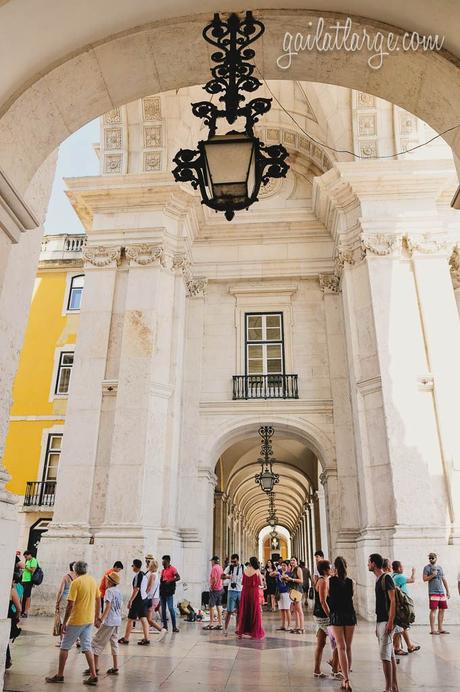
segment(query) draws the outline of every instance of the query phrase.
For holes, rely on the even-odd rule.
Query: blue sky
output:
[[[83,127],[62,143],[59,150],[57,167],[45,224],[45,234],[72,233],[83,233],[84,229],[65,194],[64,177],[75,177],[100,174],[99,161],[93,149],[93,144],[98,143],[100,138],[99,119],[96,119]]]

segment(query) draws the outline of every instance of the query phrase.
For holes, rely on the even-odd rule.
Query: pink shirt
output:
[[[212,591],[221,591],[223,588],[222,576],[223,572],[221,565],[215,564],[212,568],[210,574],[210,587]]]

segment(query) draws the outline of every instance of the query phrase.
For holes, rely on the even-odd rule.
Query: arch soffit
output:
[[[43,161],[63,140],[90,120],[116,107],[150,94],[206,82],[209,77],[209,55],[212,50],[201,38],[201,30],[210,17],[207,12],[164,22],[157,21],[82,47],[72,55],[34,76],[28,75],[27,80],[16,92],[0,105],[0,148],[3,152],[2,167],[20,193],[24,193],[31,179]],[[343,53],[299,53],[288,71],[279,70],[276,62],[282,49],[284,32],[294,33],[324,13],[305,10],[261,10],[256,13],[266,24],[266,32],[258,49],[257,57],[266,79],[289,78],[293,80],[329,83],[356,89],[378,96],[407,110],[426,122],[438,132],[457,124],[460,110],[460,94],[457,88],[459,60],[444,50],[439,53],[392,53],[378,70],[369,69],[366,52],[348,53],[344,59]],[[371,35],[383,30],[401,34],[401,29],[361,17],[354,17],[356,31],[365,28]],[[173,34],[181,36],[188,49],[186,62],[181,51],[170,51]],[[456,153],[460,156],[460,131],[445,137]],[[331,20],[334,16],[344,21],[345,15],[330,12]]]
[[[254,416],[246,416],[244,424],[234,420],[222,424],[219,429],[214,426],[208,435],[204,447],[205,456],[209,469],[213,471],[217,459],[229,448],[234,444],[253,436],[258,439],[257,430],[262,425],[274,425],[275,432],[279,432],[286,436],[290,436],[305,443],[316,456],[323,470],[336,468],[336,463],[334,455],[332,441],[324,431],[310,421],[297,417],[287,417],[270,414],[262,418],[260,415]]]

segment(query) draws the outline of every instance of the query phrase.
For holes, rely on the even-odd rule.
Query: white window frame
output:
[[[264,312],[259,311],[255,312],[245,312],[245,319],[245,375],[283,375],[286,373],[285,366],[284,343],[284,317],[282,311],[276,311]],[[249,329],[248,324],[250,317],[266,317],[269,316],[276,316],[280,318],[280,334],[281,338],[278,340],[272,340],[250,341],[248,334]],[[279,345],[281,348],[280,358],[281,362],[281,371],[277,373],[269,373],[266,367],[268,361],[267,352],[268,345]],[[264,368],[261,373],[249,373],[249,348],[251,345],[256,346],[261,346],[263,355],[262,360]],[[262,325],[264,320],[262,318]]]
[[[235,310],[235,326],[236,352],[235,375],[244,375],[246,359],[246,326],[245,319],[246,313],[282,313],[284,332],[284,373],[290,374],[296,371],[293,366],[293,340],[292,336],[293,326],[293,318],[292,297],[297,291],[297,284],[287,283],[270,283],[265,284],[237,284],[229,287],[229,293],[235,296],[236,301]]]
[[[57,399],[67,399],[70,393],[62,394],[56,393],[57,380],[60,362],[62,353],[74,353],[75,349],[75,344],[67,344],[55,350],[53,370],[50,385],[49,403]],[[71,383],[71,379],[70,378],[69,388]],[[75,361],[75,355],[74,357],[74,363]]]
[[[42,481],[46,462],[46,456],[48,440],[49,435],[59,435],[63,436],[64,429],[64,425],[62,424],[60,425],[56,425],[46,428],[42,430],[41,440],[40,457],[37,473],[36,481]],[[61,447],[61,455],[62,453],[62,445]],[[27,480],[33,480],[32,478]]]
[[[61,314],[62,316],[66,316],[76,314],[80,314],[80,308],[77,310],[69,310],[68,308],[72,283],[73,279],[78,276],[83,276],[86,283],[86,277],[84,273],[82,267],[78,271],[68,272],[66,276],[66,284]],[[84,286],[83,289],[84,292]]]

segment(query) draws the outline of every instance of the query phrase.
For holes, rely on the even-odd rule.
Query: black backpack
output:
[[[42,569],[38,563],[37,566],[31,577],[31,581],[34,586],[40,586],[43,581],[44,577],[44,573]]]

